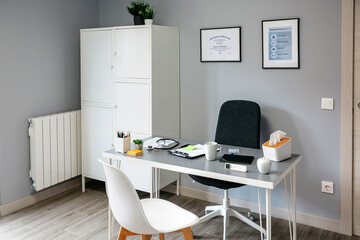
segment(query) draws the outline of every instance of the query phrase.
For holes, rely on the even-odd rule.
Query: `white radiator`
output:
[[[80,110],[62,113],[38,117],[29,119],[30,127],[29,126],[30,146],[30,159],[31,163],[30,176],[33,181],[33,188],[37,191],[67,180],[81,174],[81,115]]]

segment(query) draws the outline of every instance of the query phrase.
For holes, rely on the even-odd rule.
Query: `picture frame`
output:
[[[235,27],[209,28],[200,29],[200,62],[241,62],[241,26]]]
[[[299,34],[299,30],[300,18],[292,18],[288,19],[266,20],[262,20],[262,69],[300,69],[300,53]]]

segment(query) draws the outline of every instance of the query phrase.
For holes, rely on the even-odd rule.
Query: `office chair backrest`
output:
[[[119,169],[105,163],[100,160],[97,160],[102,164],[105,174],[106,181],[107,193],[112,211],[115,218],[121,226],[132,232],[137,233],[141,233],[145,234],[147,233],[158,232],[148,223],[138,196],[132,184],[125,174]]]
[[[260,149],[260,125],[261,113],[260,108],[258,104],[254,102],[242,100],[232,100],[224,103],[221,107],[219,114],[216,132],[215,141],[221,144],[237,146],[241,147],[254,148]]]

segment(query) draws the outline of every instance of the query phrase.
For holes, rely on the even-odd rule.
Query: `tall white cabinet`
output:
[[[82,155],[82,176],[90,178],[104,181],[104,175],[102,170],[97,163],[97,159],[102,159],[102,152],[106,149],[111,149],[113,142],[112,138],[113,126],[113,99],[112,62],[112,28],[81,30],[81,110],[83,115],[82,124]]]
[[[142,139],[154,135],[165,136],[179,138],[179,28],[152,25],[148,26],[130,26],[81,30],[81,93],[82,115],[83,191],[85,187],[85,177],[104,181],[104,176],[101,168],[96,159],[102,159],[102,152],[113,147],[113,141],[117,130],[130,131],[132,139],[138,138]],[[121,163],[121,168],[131,180],[136,189],[151,193],[153,189],[152,183],[153,175],[152,169],[148,167],[129,162]],[[178,180],[178,173],[167,171],[160,171],[160,188]]]

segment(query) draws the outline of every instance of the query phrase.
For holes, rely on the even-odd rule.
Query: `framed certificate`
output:
[[[267,20],[262,21],[262,69],[300,69],[299,44],[299,18],[295,18],[293,19]]]
[[[200,29],[200,62],[241,62],[241,27],[227,27],[225,28],[214,28]]]

